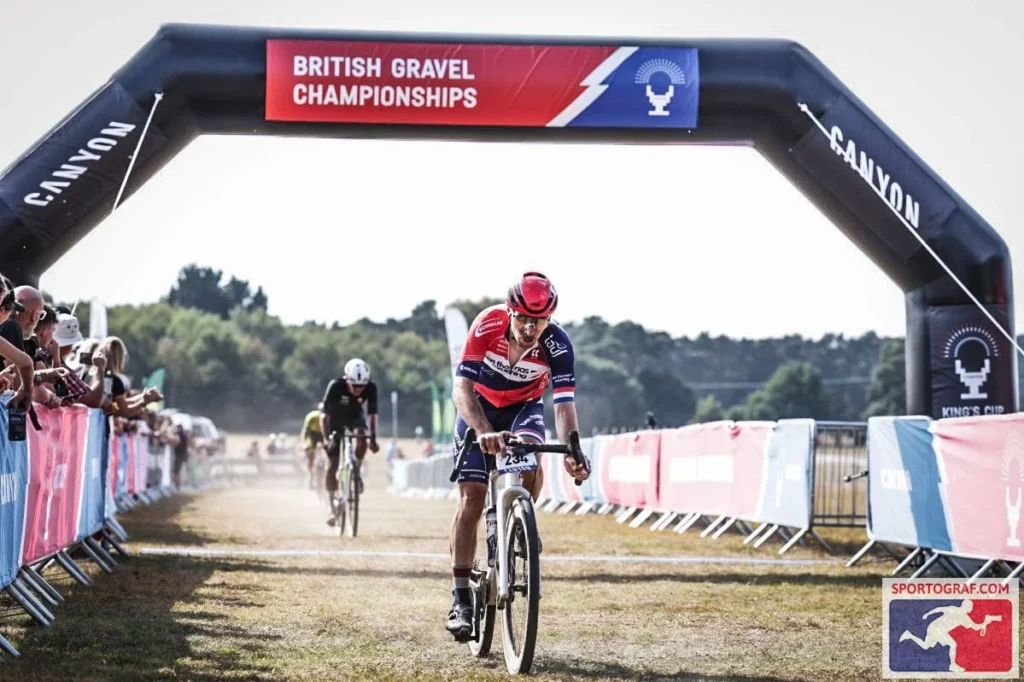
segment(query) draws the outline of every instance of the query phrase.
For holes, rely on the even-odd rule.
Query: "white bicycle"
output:
[[[472,630],[465,641],[475,658],[489,655],[497,610],[503,611],[503,649],[507,670],[513,674],[528,674],[532,664],[537,636],[541,579],[539,564],[539,537],[532,495],[522,486],[522,473],[539,468],[535,453],[550,452],[568,455],[589,472],[589,465],[581,450],[578,432],[572,432],[567,445],[530,443],[517,440],[507,441],[506,455],[497,457],[496,466],[489,478],[486,512],[488,557],[486,571],[475,565],[470,576],[470,586],[473,602]],[[476,443],[476,432],[469,428],[449,480],[455,482],[465,462],[467,453]],[[503,478],[504,485],[499,492],[498,478]]]

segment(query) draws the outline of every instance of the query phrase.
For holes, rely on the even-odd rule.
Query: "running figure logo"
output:
[[[973,677],[996,678],[1017,678],[1019,644],[1018,637],[1016,581],[1009,583],[1010,593],[997,594],[975,590],[970,596],[962,597],[944,585],[949,579],[920,579],[903,583],[902,588],[920,589],[907,583],[924,583],[921,588],[942,586],[951,598],[934,598],[944,596],[942,591],[933,589],[931,594],[892,594],[893,586],[886,580],[885,629],[885,657],[883,675],[888,678],[907,678],[916,677],[965,679]],[[955,588],[965,590],[972,587],[957,579]],[[998,585],[1002,580],[986,580],[987,585]]]

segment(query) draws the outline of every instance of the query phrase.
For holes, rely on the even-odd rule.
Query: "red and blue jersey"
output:
[[[573,346],[566,332],[554,322],[549,323],[534,346],[526,351],[514,367],[509,364],[509,338],[511,321],[503,303],[482,311],[472,323],[457,371],[457,375],[473,380],[478,394],[495,407],[503,407],[541,399],[550,383],[553,390],[555,404],[574,401],[575,383]]]

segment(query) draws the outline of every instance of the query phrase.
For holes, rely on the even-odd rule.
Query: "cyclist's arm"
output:
[[[491,433],[495,430],[485,415],[482,407],[476,398],[473,391],[474,381],[460,374],[455,379],[453,390],[453,401],[459,414],[469,427],[474,429],[478,435]]]
[[[371,440],[375,441],[378,430],[378,391],[376,383],[372,383],[369,387],[368,403],[369,431],[371,436]]]
[[[579,432],[578,417],[574,402],[555,403],[554,408],[557,436],[561,443],[567,444],[571,433],[575,431]]]
[[[323,400],[324,409],[321,413],[319,421],[322,435],[325,440],[329,439],[331,433],[330,426],[330,421],[327,412],[330,405],[337,400],[336,393],[341,390],[337,380],[332,380],[328,385]]]

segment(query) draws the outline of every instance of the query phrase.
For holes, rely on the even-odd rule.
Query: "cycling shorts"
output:
[[[512,405],[502,408],[495,407],[482,398],[477,396],[486,417],[496,431],[509,431],[520,439],[545,443],[544,406],[540,400]],[[465,462],[458,478],[458,483],[469,482],[488,483],[490,473],[496,467],[494,455],[484,455],[477,444],[467,454]],[[456,421],[453,461],[456,457],[469,427],[460,414]]]
[[[328,457],[333,460],[339,458],[344,442],[342,434],[344,430],[355,431],[359,429],[363,429],[368,439],[369,435],[368,428],[364,418],[361,416],[351,418],[346,421],[339,423],[335,423],[332,419],[331,426],[332,430],[336,431],[338,435],[333,439],[325,444]]]

